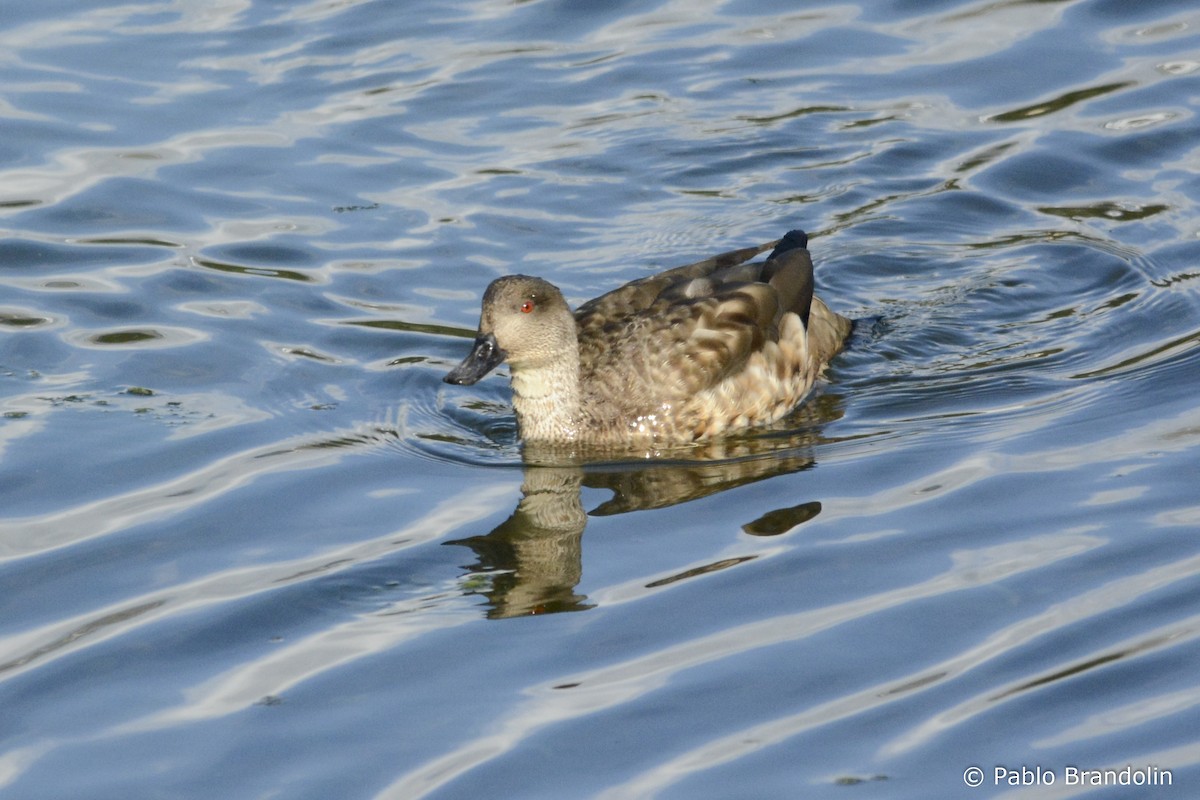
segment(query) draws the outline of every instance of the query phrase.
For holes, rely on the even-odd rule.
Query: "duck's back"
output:
[[[671,439],[704,438],[733,427],[770,422],[792,409],[809,389],[824,363],[839,350],[851,324],[813,298],[813,270],[804,233],[795,230],[780,241],[734,251],[636,281],[582,305],[575,314],[578,327],[584,407],[593,427],[593,438],[625,438],[633,431]],[[774,245],[775,251],[762,263],[746,263]]]

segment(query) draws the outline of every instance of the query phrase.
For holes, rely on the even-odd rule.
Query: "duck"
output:
[[[775,422],[801,404],[848,338],[853,324],[814,295],[813,265],[805,231],[791,230],[779,240],[731,251],[633,281],[571,310],[560,289],[542,278],[517,274],[497,278],[485,289],[477,332],[470,354],[442,380],[461,387],[474,384],[503,363],[507,363],[519,438],[526,444],[624,446],[667,446],[700,443]],[[763,262],[751,260],[771,249]]]

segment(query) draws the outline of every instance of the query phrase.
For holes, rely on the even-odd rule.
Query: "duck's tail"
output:
[[[808,329],[814,286],[812,261],[807,249],[808,236],[803,230],[791,230],[779,240],[764,264],[764,277],[778,292],[780,300],[779,314],[790,311],[796,313]]]
[[[808,237],[807,233],[798,229],[787,232],[776,244],[775,247],[769,255],[767,260],[773,259],[794,249],[807,249]]]

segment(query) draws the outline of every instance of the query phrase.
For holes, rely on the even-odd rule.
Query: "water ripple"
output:
[[[175,796],[413,797],[418,796],[791,797],[854,784],[899,796],[958,797],[964,766],[986,760],[1098,766],[1139,759],[1194,773],[1196,634],[1197,337],[1196,16],[1180,4],[974,1],[784,7],[763,0],[602,4],[413,0],[399,13],[384,2],[145,3],[9,4],[0,25],[0,286],[0,606],[0,703],[4,707],[0,783],[13,796],[144,796],[152,764],[154,792]],[[819,293],[859,325],[813,401],[775,427],[703,449],[602,454],[520,447],[503,371],[471,388],[446,388],[440,377],[465,353],[488,281],[510,271],[545,275],[576,303],[635,278],[801,227],[810,232]]]

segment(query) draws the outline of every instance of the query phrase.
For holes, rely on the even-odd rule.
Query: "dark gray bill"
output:
[[[463,362],[443,378],[445,382],[458,385],[470,385],[475,383],[499,365],[506,358],[506,353],[497,346],[495,338],[492,334],[480,334],[475,340],[473,348]]]

